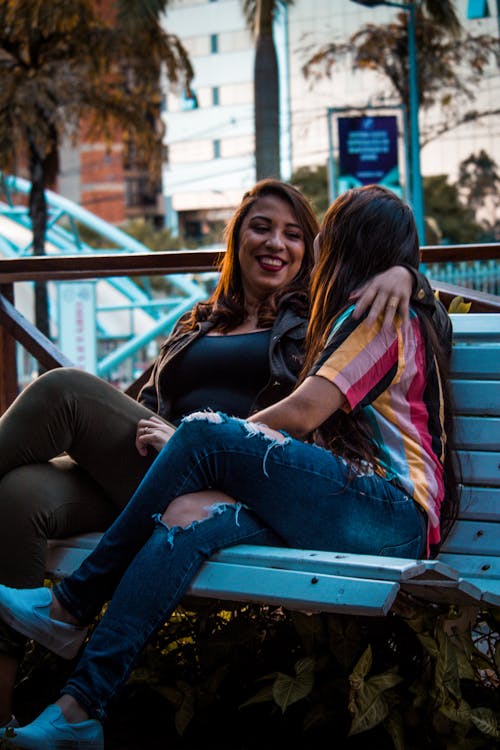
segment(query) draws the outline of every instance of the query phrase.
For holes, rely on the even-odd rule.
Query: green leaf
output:
[[[372,663],[372,655],[371,644],[365,650],[355,666],[349,678],[350,683],[354,689],[358,689],[358,687],[362,682],[370,670]]]
[[[447,637],[442,629],[438,631],[439,653],[436,665],[435,675],[437,688],[451,693],[457,700],[461,699],[460,681],[459,677],[457,655],[456,657],[457,650],[451,639]]]
[[[378,675],[375,675],[368,680],[367,684],[382,691],[387,690],[398,684],[402,681],[402,677],[398,674],[396,672],[397,667],[392,669]]]
[[[384,727],[392,739],[395,750],[406,750],[406,746],[404,734],[404,727],[402,717],[399,711],[393,710],[383,722]]]
[[[327,621],[329,641],[329,647],[331,652],[339,663],[345,670],[349,670],[360,652],[360,650],[364,645],[364,640],[362,630],[356,618],[336,615],[328,615]]]
[[[476,708],[471,711],[471,719],[474,724],[483,734],[496,739],[500,739],[500,730],[498,718],[492,710],[488,708]]]
[[[288,706],[298,701],[307,696],[311,692],[314,682],[314,660],[307,657],[298,661],[295,665],[295,678],[280,672],[273,685],[273,696],[275,701],[284,713]]]
[[[353,719],[349,733],[349,736],[367,731],[380,723],[388,716],[389,710],[389,706],[382,691],[377,687],[363,683],[356,695],[355,710]]]
[[[475,680],[475,672],[471,664],[467,655],[461,650],[457,650],[456,654],[457,660],[458,673],[460,679]]]
[[[325,639],[325,635],[323,622],[321,618],[318,614],[308,614],[301,612],[292,612],[292,619],[294,626],[302,641],[307,652],[310,653],[313,649],[316,643],[323,643]]]
[[[192,687],[185,688],[181,703],[175,714],[175,723],[176,729],[179,735],[182,736],[193,718],[195,713],[194,707],[195,703],[195,692]]]
[[[253,696],[239,706],[241,708],[254,704],[272,701],[274,700],[273,691],[273,685],[267,685],[262,688]]]
[[[434,638],[424,633],[417,633],[417,637],[425,649],[433,658],[437,658],[439,654],[438,646]]]
[[[177,689],[171,686],[165,685],[156,685],[152,688],[175,707],[182,703],[183,697],[183,693]]]
[[[446,717],[454,722],[462,725],[469,726],[471,721],[471,709],[468,703],[461,699],[458,704],[454,700],[447,699],[442,704],[439,709]]]

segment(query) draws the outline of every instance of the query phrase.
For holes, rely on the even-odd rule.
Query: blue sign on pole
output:
[[[384,185],[401,196],[402,192],[398,159],[398,124],[396,116],[357,116],[338,118],[339,167],[338,184],[339,192],[358,186],[375,183]]]

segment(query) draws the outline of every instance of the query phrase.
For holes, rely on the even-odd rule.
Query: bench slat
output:
[[[210,558],[213,562],[242,565],[247,568],[258,567],[304,571],[313,575],[319,573],[336,576],[377,579],[400,582],[416,577],[428,569],[428,561],[414,560],[406,558],[384,557],[278,547],[240,544],[219,551]],[[49,550],[47,569],[53,575],[60,576],[82,562],[98,540],[102,534],[87,534],[65,540],[51,540]],[[447,565],[439,561],[434,561],[436,579],[456,579],[458,574]]]
[[[464,483],[468,485],[472,484],[494,486],[500,486],[500,449],[498,452],[474,451],[458,451]]]
[[[497,578],[497,580],[493,580],[488,584],[488,588],[483,594],[481,601],[484,604],[490,604],[497,607],[500,606],[500,582]],[[474,583],[480,587],[482,583],[482,579],[476,579],[470,578],[471,583]]]
[[[476,450],[498,450],[500,438],[500,417],[470,416],[459,416],[455,418],[455,428],[456,432],[455,437],[456,447],[461,449]],[[500,382],[498,386],[500,389]]]
[[[401,590],[406,592],[419,599],[441,604],[454,604],[458,606],[466,606],[477,605],[483,598],[484,592],[471,581],[462,579],[455,581],[436,581],[432,579],[428,580],[424,579],[420,580],[412,580],[401,584]]]
[[[209,561],[203,564],[187,595],[242,601],[253,600],[294,609],[343,613],[347,612],[360,615],[385,615],[390,609],[399,590],[399,585],[395,582],[331,576],[320,574],[315,575],[297,570],[291,571],[268,568],[251,567]]]
[[[498,556],[500,548],[500,524],[488,521],[478,522],[458,520],[454,525],[442,547],[442,552],[457,554],[487,555]]]
[[[500,317],[499,313],[470,313],[466,314],[450,314],[453,330],[453,336],[454,342],[459,342],[466,341],[475,345],[485,342],[492,342],[497,343],[500,338]]]
[[[500,522],[500,488],[472,486],[465,486],[462,491],[461,497],[459,517],[466,520],[489,520],[495,522]]]
[[[428,569],[428,561],[391,557],[297,549],[282,547],[266,547],[244,544],[221,550],[210,559],[223,562],[279,568],[290,570],[305,570],[312,573],[320,572],[330,575],[340,575],[359,578],[377,578],[385,580],[402,582],[416,577]],[[435,578],[456,579],[458,575],[449,566],[439,561],[435,561]]]
[[[464,344],[454,345],[450,367],[451,376],[456,379],[471,378],[475,380],[488,379],[494,380],[499,378],[500,368],[500,351],[497,344],[486,344],[480,347]],[[478,352],[481,357],[481,366],[479,371],[478,364]]]
[[[467,380],[451,380],[451,386],[452,396],[458,413],[462,414],[492,416],[496,416],[500,414],[500,390],[498,381],[490,380],[479,381]]]
[[[458,571],[461,577],[469,579],[475,578],[482,581],[481,589],[491,585],[491,580],[496,579],[500,580],[500,559],[498,556],[478,555],[456,554],[444,552],[439,554],[439,559]]]

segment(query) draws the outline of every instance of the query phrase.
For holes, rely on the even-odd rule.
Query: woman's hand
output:
[[[401,316],[406,324],[409,319],[409,304],[413,289],[413,277],[410,271],[402,266],[395,266],[375,276],[359,288],[353,291],[350,296],[351,301],[356,301],[356,306],[353,315],[357,319],[370,307],[367,319],[369,325],[373,324],[380,314],[384,312],[384,327],[390,326],[397,311]]]
[[[135,444],[140,455],[146,456],[148,452],[148,446],[152,446],[159,452],[174,433],[174,428],[170,425],[166,423],[159,417],[153,416],[151,418],[138,420]]]

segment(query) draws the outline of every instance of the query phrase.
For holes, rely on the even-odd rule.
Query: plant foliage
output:
[[[132,750],[144,748],[251,750],[275,746],[323,747],[326,737],[336,749],[359,750],[374,746],[387,750],[495,750],[500,741],[500,610],[447,607],[398,597],[396,608],[386,617],[360,617],[348,615],[293,613],[271,606],[189,601],[178,609],[147,647],[106,723],[107,749]],[[24,720],[30,720],[61,687],[70,669],[54,657],[39,657],[44,651],[35,646],[26,658],[16,698],[25,708]],[[160,728],[161,743],[157,745],[153,734]]]

